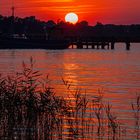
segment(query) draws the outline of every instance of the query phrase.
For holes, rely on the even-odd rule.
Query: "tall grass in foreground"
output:
[[[71,90],[71,82],[63,80],[63,82],[71,96],[69,98],[65,98],[55,95],[53,88],[49,87],[47,82],[42,82],[40,78],[41,74],[33,69],[33,62],[31,58],[30,66],[26,66],[23,62],[23,69],[21,73],[18,73],[13,76],[3,78],[1,75],[0,80],[0,139],[3,140],[51,140],[66,139],[73,140],[77,139],[82,140],[103,139],[118,140],[125,139],[123,126],[117,118],[114,112],[112,112],[112,106],[108,103],[103,102],[103,93],[99,91],[98,95],[89,100],[85,94],[81,94],[81,91],[77,89],[76,91]],[[140,95],[138,95],[136,99],[132,104],[132,108],[134,113],[136,130],[135,128],[136,138],[139,139],[140,115],[139,116],[140,108]]]
[[[135,123],[135,131],[134,131],[136,134],[136,138],[139,139],[140,139],[140,94],[137,94],[136,97],[135,101],[132,102],[132,108],[134,113]]]

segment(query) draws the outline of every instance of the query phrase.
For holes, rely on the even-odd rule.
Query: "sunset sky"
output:
[[[70,12],[75,12],[79,17],[79,21],[86,20],[91,24],[89,25],[94,25],[97,21],[106,24],[106,23],[121,24],[136,24],[140,23],[140,0],[13,0],[14,2],[14,6],[16,7],[15,14],[17,16],[22,17],[34,15],[35,16],[39,19],[44,20],[46,21],[51,19],[55,21],[55,23],[58,19],[63,20],[64,20],[65,15]],[[12,0],[1,0],[0,3],[0,14],[8,16],[9,15],[11,15],[11,11],[10,8],[12,5]]]

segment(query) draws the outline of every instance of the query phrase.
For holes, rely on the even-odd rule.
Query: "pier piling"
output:
[[[130,50],[130,42],[126,42],[126,50]]]
[[[115,42],[111,42],[111,50],[115,49]]]

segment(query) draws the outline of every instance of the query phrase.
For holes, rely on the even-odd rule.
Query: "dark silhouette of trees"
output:
[[[18,34],[19,36],[26,35],[27,38],[32,39],[46,39],[50,40],[57,39],[64,39],[68,37],[68,36],[71,37],[76,38],[74,37],[80,38],[85,37],[89,38],[94,37],[131,37],[140,38],[140,25],[117,25],[109,24],[103,25],[102,23],[98,22],[97,23],[95,26],[89,26],[88,22],[86,21],[82,21],[78,23],[75,25],[61,21],[60,20],[56,23],[52,20],[46,21],[48,22],[38,20],[33,16],[28,17],[24,18],[15,17],[5,17],[1,15],[0,16],[0,36],[7,37],[11,34],[14,33],[14,34]]]

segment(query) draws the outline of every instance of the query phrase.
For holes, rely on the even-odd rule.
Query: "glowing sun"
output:
[[[65,20],[65,21],[70,23],[75,24],[78,22],[78,15],[74,13],[68,13],[67,15],[66,13]]]

